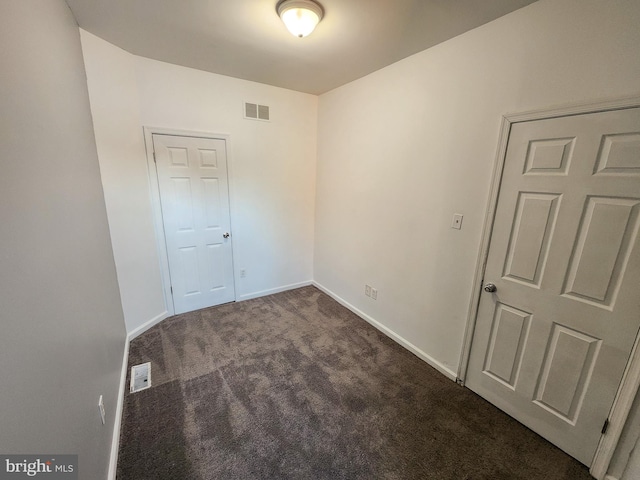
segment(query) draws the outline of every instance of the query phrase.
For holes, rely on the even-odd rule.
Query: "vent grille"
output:
[[[131,377],[130,392],[132,393],[140,391],[149,388],[151,385],[151,362],[146,363],[137,365],[132,367],[131,372]]]
[[[269,107],[264,105],[258,105],[258,118],[261,120],[269,120]]]
[[[257,104],[249,103],[245,103],[245,117],[248,118],[253,119],[257,119],[258,117],[258,106]]]
[[[270,107],[265,105],[261,105],[253,103],[245,102],[244,105],[244,118],[248,119],[267,121],[271,120],[270,119]]]

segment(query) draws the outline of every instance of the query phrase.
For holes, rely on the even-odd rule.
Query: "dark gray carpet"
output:
[[[215,307],[169,318],[131,342],[129,365],[152,362],[152,388],[126,396],[118,468],[118,480],[169,479],[219,480],[232,479],[384,479],[395,480],[416,479],[569,480],[590,479],[588,469],[476,395],[448,379],[312,286],[257,299]]]

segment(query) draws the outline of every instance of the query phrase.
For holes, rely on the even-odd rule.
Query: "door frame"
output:
[[[512,125],[517,123],[561,117],[640,107],[640,97],[634,96],[589,103],[573,104],[523,112],[506,114],[502,118],[496,156],[494,162],[491,183],[474,277],[473,282],[473,291],[470,300],[456,382],[463,386],[467,373],[484,277],[491,239],[507,147]],[[606,434],[602,436],[589,472],[597,479],[603,480],[622,432],[634,399],[640,387],[640,333],[636,339],[608,418],[609,424]]]
[[[224,140],[226,147],[227,172],[229,191],[229,211],[232,237],[231,246],[233,267],[234,301],[237,301],[238,283],[238,276],[235,270],[233,232],[234,205],[232,159],[229,134],[216,134],[208,132],[204,132],[157,127],[143,126],[143,131],[145,144],[150,193],[157,249],[159,258],[165,306],[168,316],[175,315],[175,310],[171,288],[171,281],[161,205],[161,201],[156,164],[154,157],[153,134]]]

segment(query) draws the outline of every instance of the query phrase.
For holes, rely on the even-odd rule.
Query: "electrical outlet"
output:
[[[372,290],[370,286],[369,285],[365,285],[365,295],[370,297],[371,296],[371,292]]]
[[[453,215],[451,226],[452,229],[456,229],[460,230],[462,225],[463,215],[461,214],[457,214],[457,213]]]
[[[378,292],[376,288],[371,288],[371,297],[373,300],[377,300],[378,294]]]
[[[103,399],[103,395],[100,395],[98,403],[99,410],[102,423],[104,425],[106,421],[106,416],[104,404]]]
[[[240,272],[240,276],[241,278],[245,278],[247,274],[246,269],[241,269]]]

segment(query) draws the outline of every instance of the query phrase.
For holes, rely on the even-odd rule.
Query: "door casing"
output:
[[[472,343],[477,317],[482,287],[495,216],[510,130],[513,124],[530,121],[640,107],[640,97],[635,97],[607,100],[600,102],[568,105],[551,108],[503,115],[488,201],[488,207],[486,213],[473,283],[474,287],[469,305],[467,320],[456,382],[463,386],[467,374]],[[640,334],[636,339],[610,413],[608,431],[602,437],[589,472],[598,480],[603,480],[618,442],[636,394],[640,388]]]
[[[154,158],[153,136],[154,134],[204,138],[225,140],[227,153],[227,170],[229,189],[231,231],[233,231],[234,216],[233,173],[233,165],[230,135],[226,134],[216,134],[208,132],[190,131],[184,130],[144,126],[143,130],[145,142],[149,180],[151,201],[153,212],[156,243],[159,259],[162,281],[165,306],[168,316],[173,316],[175,312],[171,290],[171,282],[165,236],[157,174]],[[235,261],[234,263],[234,285],[237,298],[239,276],[235,270]],[[234,255],[232,241],[232,255]]]

